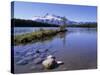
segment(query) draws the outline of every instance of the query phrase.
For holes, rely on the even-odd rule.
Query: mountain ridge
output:
[[[47,13],[46,15],[42,16],[34,16],[32,19],[33,21],[45,23],[52,24],[60,25],[64,25],[64,23],[63,18],[67,19],[66,20],[65,22],[66,24],[67,25],[80,25],[90,23],[97,23],[95,22],[78,22],[72,21],[68,19],[64,16],[63,17],[59,16],[53,14],[49,14]]]
[[[38,16],[33,17],[32,20],[34,21],[46,23],[52,24],[63,25],[64,24],[62,18],[64,18],[59,16],[48,14],[46,14],[46,15],[42,17]]]

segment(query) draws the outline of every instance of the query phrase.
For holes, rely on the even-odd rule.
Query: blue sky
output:
[[[66,5],[62,4],[55,4],[41,3],[26,2],[15,2],[14,5],[14,18],[28,19],[32,19],[32,17],[37,16],[43,16],[47,13],[52,14],[54,14],[58,16],[64,16],[68,19],[72,21],[81,22],[96,22],[97,20],[97,7],[95,6],[86,6],[74,5],[70,5],[64,4]]]

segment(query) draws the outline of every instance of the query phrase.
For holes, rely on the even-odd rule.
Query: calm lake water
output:
[[[15,73],[21,73],[36,72],[53,71],[71,70],[88,69],[95,69],[97,66],[97,33],[96,28],[68,28],[68,31],[64,33],[60,33],[57,35],[45,41],[38,42],[25,45],[14,46],[14,55],[15,61],[14,59],[15,67]],[[59,66],[56,68],[49,70],[44,69],[41,63],[48,55],[52,55],[56,57],[56,60],[59,60],[64,62],[64,64]],[[27,33],[35,31],[37,31],[39,28],[29,27],[23,28],[16,27],[14,33],[14,35],[18,35]],[[44,28],[47,29],[56,29],[54,28]],[[41,51],[39,52],[41,53],[36,53],[37,50]]]

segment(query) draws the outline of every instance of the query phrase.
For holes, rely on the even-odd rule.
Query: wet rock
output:
[[[58,61],[54,60],[56,59],[54,56],[50,55],[48,56],[47,57],[42,63],[42,64],[44,67],[44,68],[48,69],[52,69],[57,67],[62,64],[64,63],[62,61]]]
[[[46,59],[42,62],[42,65],[45,67],[43,68],[50,69],[54,68],[57,64],[57,62],[56,62],[54,57],[50,55],[51,56],[46,57],[48,58]]]

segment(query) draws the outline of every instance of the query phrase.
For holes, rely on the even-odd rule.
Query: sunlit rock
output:
[[[60,65],[64,63],[61,61],[56,61],[54,56],[50,55],[48,56],[47,57],[42,63],[42,64],[44,67],[44,68],[48,69],[52,69],[59,66]]]
[[[54,57],[51,55],[50,55],[46,58],[48,59],[45,59],[42,63],[42,64],[46,69],[50,69],[55,67],[56,64],[57,66],[57,62],[56,62]]]

